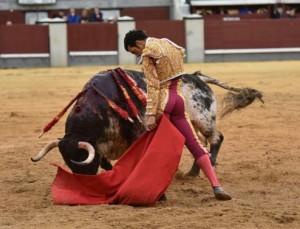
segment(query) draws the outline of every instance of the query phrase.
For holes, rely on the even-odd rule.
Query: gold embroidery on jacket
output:
[[[169,99],[169,89],[167,88],[165,89],[161,89],[160,92],[158,107],[158,111],[157,113],[159,116],[163,114],[166,106]]]
[[[174,76],[178,76],[184,73],[183,65],[183,61],[184,49],[171,42],[166,39],[148,38],[142,55],[142,63],[143,69],[147,82],[147,100],[146,115],[156,115],[158,111],[158,107],[160,109],[164,106],[158,103],[165,101],[164,98],[160,98],[160,96],[165,96],[164,93],[160,93],[161,89],[160,86],[160,82],[173,78]]]

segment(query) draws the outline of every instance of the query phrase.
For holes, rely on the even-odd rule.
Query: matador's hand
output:
[[[149,115],[151,116],[147,116],[146,119],[146,127],[147,131],[151,131],[155,129],[157,126],[156,121],[156,117],[153,115]]]

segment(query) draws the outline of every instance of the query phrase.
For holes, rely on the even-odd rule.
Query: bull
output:
[[[111,160],[116,160],[128,149],[130,145],[142,135],[146,131],[144,122],[145,112],[145,106],[130,86],[122,77],[114,78],[116,70],[99,72],[86,83],[81,93],[67,118],[65,126],[65,134],[63,138],[49,142],[35,157],[31,158],[33,162],[37,162],[55,147],[58,147],[64,161],[73,173],[91,175],[97,174],[99,167],[105,170],[112,170]],[[192,74],[184,74],[182,77],[182,91],[185,98],[187,110],[190,116],[191,121],[198,135],[202,142],[209,144],[211,157],[210,157],[212,165],[216,165],[217,156],[224,138],[222,134],[218,129],[216,124],[217,112],[217,99],[208,84],[215,84],[229,91],[228,96],[225,97],[225,106],[221,114],[221,118],[229,114],[233,111],[246,107],[257,99],[263,102],[262,97],[262,93],[254,89],[248,88],[241,89],[232,87],[210,77],[204,75],[199,72]],[[126,96],[123,95],[125,89],[131,100],[135,105],[139,116],[126,119],[108,105],[112,103],[123,111],[130,110]],[[143,92],[146,92],[146,83],[142,72],[131,70],[122,70],[124,74],[130,77]],[[187,175],[195,176],[199,174],[199,167],[194,163]],[[120,68],[117,72],[120,74]]]

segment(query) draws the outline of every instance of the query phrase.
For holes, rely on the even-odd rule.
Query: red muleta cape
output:
[[[141,205],[154,205],[161,196],[168,188],[178,167],[184,144],[185,139],[181,134],[171,123],[166,116],[163,115],[158,127],[155,131],[147,132],[138,139],[123,155],[116,163],[112,170],[103,172],[96,175],[86,175],[74,174],[70,172],[58,165],[57,174],[52,184],[51,191],[53,202],[54,204],[81,205],[112,204]]]

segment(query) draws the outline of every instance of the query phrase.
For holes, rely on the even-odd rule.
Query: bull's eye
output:
[[[82,110],[81,109],[80,106],[76,106],[75,108],[75,112],[78,113]]]

